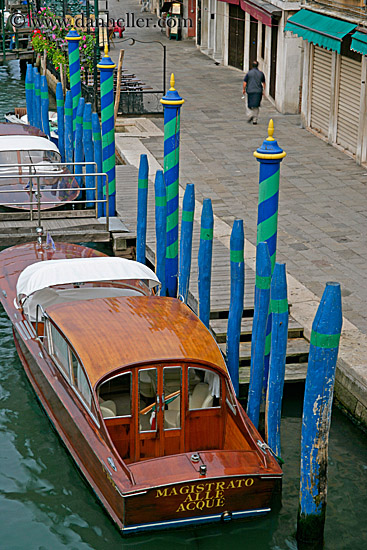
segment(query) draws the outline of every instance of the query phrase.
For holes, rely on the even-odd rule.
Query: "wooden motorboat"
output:
[[[11,123],[16,124],[29,125],[26,107],[21,108],[17,108],[13,111],[7,112],[4,116],[5,121]],[[51,139],[57,146],[58,142],[58,138],[57,129],[58,128],[57,121],[57,112],[49,111],[49,119]]]
[[[37,178],[28,176],[40,174],[39,180],[40,192],[40,209],[44,210],[61,206],[76,199],[80,192],[79,186],[76,180],[65,167],[59,165],[61,161],[61,155],[56,145],[41,131],[36,128],[22,124],[0,123],[0,205],[23,210],[37,210],[38,205],[37,190]]]
[[[187,306],[176,299],[155,295],[153,290],[160,282],[147,266],[125,259],[108,257],[82,246],[57,243],[55,251],[36,244],[24,244],[0,252],[0,299],[13,324],[15,342],[22,364],[40,402],[65,445],[109,515],[124,533],[262,515],[269,511],[272,492],[282,472],[271,452],[246,415],[234,394],[224,360],[212,335]]]

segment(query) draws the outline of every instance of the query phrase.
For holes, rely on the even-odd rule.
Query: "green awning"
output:
[[[357,31],[352,35],[352,40],[350,49],[362,54],[363,55],[367,55],[367,34]]]
[[[340,20],[304,9],[302,9],[288,19],[285,27],[285,31],[290,31],[299,36],[311,42],[329,50],[340,52],[342,40],[348,33],[354,30],[357,26],[356,24]]]

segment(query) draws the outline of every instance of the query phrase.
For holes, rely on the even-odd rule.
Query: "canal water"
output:
[[[282,449],[284,478],[281,506],[266,517],[244,522],[234,522],[181,530],[152,533],[126,538],[121,536],[99,504],[90,488],[84,482],[41,408],[25,375],[14,346],[11,324],[0,306],[0,550],[129,550],[157,550],[189,548],[193,550],[219,550],[231,548],[240,550],[298,550],[295,538],[299,485],[300,443],[303,388],[297,385],[287,386],[284,402],[282,420]],[[366,486],[367,468],[367,442],[365,434],[338,410],[334,407],[329,448],[329,486],[324,550],[367,550],[367,490]],[[19,71],[18,64],[14,62],[0,68],[0,118],[4,112],[25,104],[24,84]]]
[[[25,96],[25,92],[24,75],[22,75],[20,70],[19,61],[15,60],[6,63],[0,66],[0,122],[4,122],[4,114],[10,111],[14,111],[15,107],[22,107],[26,105]]]

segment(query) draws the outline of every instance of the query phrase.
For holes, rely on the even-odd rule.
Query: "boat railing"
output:
[[[103,172],[98,172],[97,164],[94,162],[52,163],[52,167],[64,167],[69,171],[62,175],[46,171],[51,165],[47,162],[34,164],[28,163],[0,164],[0,173],[2,168],[14,168],[14,172],[9,171],[5,174],[0,174],[0,181],[12,178],[27,178],[29,186],[26,190],[29,194],[29,201],[23,202],[17,202],[16,205],[23,206],[29,206],[30,220],[34,221],[35,211],[37,215],[38,226],[41,226],[42,220],[42,205],[53,205],[55,207],[67,204],[72,206],[73,210],[82,206],[86,209],[92,204],[95,212],[95,218],[105,217],[106,230],[109,231],[109,188],[108,175]],[[77,198],[73,200],[63,201],[59,205],[53,200],[45,200],[41,198],[41,192],[46,190],[40,186],[42,178],[49,178],[52,176],[62,178],[75,178],[80,181],[83,180],[83,186],[79,185],[78,188],[82,192],[82,198]],[[25,189],[0,188],[0,202],[2,206],[15,206],[14,202],[3,202],[1,199],[1,194],[9,194],[24,193]],[[94,178],[94,186],[86,185],[86,178]],[[94,193],[94,198],[83,196],[87,192]],[[89,166],[93,166],[93,172],[86,172],[85,169]],[[43,167],[45,167],[45,173],[36,171]],[[28,171],[23,170],[19,174],[19,168],[28,168]],[[100,177],[102,186],[98,181]],[[101,190],[105,187],[105,193]],[[56,191],[61,189],[58,187]]]

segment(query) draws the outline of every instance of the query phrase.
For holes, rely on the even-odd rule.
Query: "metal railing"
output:
[[[106,222],[106,230],[109,231],[109,185],[107,173],[97,172],[97,165],[95,162],[49,163],[44,162],[36,165],[31,163],[11,164],[0,164],[0,169],[16,167],[17,171],[10,171],[6,173],[0,173],[0,182],[9,178],[28,179],[29,187],[21,189],[4,189],[0,187],[0,204],[3,206],[10,206],[14,208],[18,206],[29,206],[30,214],[30,220],[34,221],[34,212],[37,211],[37,220],[39,228],[42,222],[41,205],[53,205],[53,209],[66,205],[76,206],[94,204],[95,214],[95,218],[98,219],[98,206],[105,204]],[[94,178],[95,186],[79,186],[76,188],[70,188],[70,191],[74,190],[85,191],[94,191],[94,198],[84,199],[77,198],[73,200],[61,201],[59,204],[53,200],[41,200],[41,192],[61,191],[63,189],[54,189],[45,187],[41,188],[41,179],[52,177],[61,179],[64,178],[72,179],[80,178],[84,179],[88,177]],[[69,172],[60,174],[56,172],[50,171],[47,173],[35,173],[35,168],[48,167],[62,167],[67,168],[80,166],[82,169],[89,165],[94,167],[93,173],[77,172]],[[14,194],[27,192],[29,195],[29,200],[25,202],[3,202],[1,199],[1,194],[8,193]],[[105,186],[106,191],[105,198],[99,199],[98,198],[98,181],[98,177],[102,177],[102,190]],[[28,168],[28,172],[19,172],[19,168]]]

